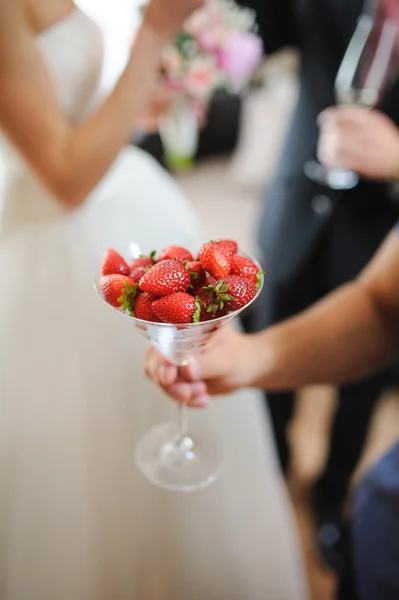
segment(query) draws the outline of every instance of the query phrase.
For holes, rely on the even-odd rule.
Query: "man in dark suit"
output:
[[[267,281],[262,299],[257,303],[256,328],[260,329],[298,313],[338,286],[354,278],[370,259],[383,239],[399,217],[399,200],[395,195],[393,182],[399,163],[378,161],[383,143],[394,145],[397,133],[394,125],[399,123],[399,84],[395,85],[384,97],[378,111],[369,112],[359,107],[338,107],[318,115],[335,104],[334,81],[360,13],[374,8],[369,2],[366,8],[361,0],[241,0],[257,11],[267,54],[288,46],[299,48],[301,59],[299,96],[283,154],[273,182],[267,191],[259,228],[264,267],[267,272]],[[331,567],[339,570],[343,565],[339,549],[342,533],[340,526],[341,512],[351,475],[362,449],[373,407],[381,392],[392,382],[393,373],[387,372],[368,380],[339,389],[338,408],[332,432],[330,452],[325,470],[315,487],[315,505],[319,524],[318,541],[322,556]],[[351,190],[334,191],[307,178],[304,173],[304,164],[315,157],[319,143],[319,156],[327,165],[358,169],[362,176],[358,185]],[[284,471],[290,461],[285,429],[293,413],[294,392],[267,395],[280,460]],[[380,164],[380,172],[372,166]]]

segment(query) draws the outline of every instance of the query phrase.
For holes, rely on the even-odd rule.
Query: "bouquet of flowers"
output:
[[[213,94],[219,90],[236,93],[242,91],[248,83],[250,77],[261,61],[263,48],[261,40],[257,34],[256,16],[254,12],[248,9],[239,7],[234,0],[209,0],[206,5],[191,16],[173,42],[166,47],[162,56],[160,72],[160,84],[161,94],[170,99],[170,110],[165,114],[161,124],[161,133],[169,165],[175,168],[190,166],[192,157],[196,153],[198,123],[206,110],[207,105]]]
[[[166,47],[162,58],[161,71],[161,84],[169,94],[180,95],[200,101],[209,99],[213,92],[219,89],[235,92],[242,90],[262,58],[262,43],[257,34],[255,13],[248,9],[239,7],[233,0],[210,0],[205,6],[193,14],[172,44]]]

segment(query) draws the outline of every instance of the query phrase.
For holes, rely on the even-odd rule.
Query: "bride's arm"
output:
[[[65,204],[75,206],[81,203],[108,170],[117,154],[130,139],[136,123],[143,112],[152,92],[162,47],[180,26],[191,11],[202,4],[202,0],[151,0],[134,45],[129,62],[113,93],[95,115],[79,127],[73,128],[62,113],[49,74],[25,19],[19,0],[0,0],[0,127],[27,160],[48,188]]]

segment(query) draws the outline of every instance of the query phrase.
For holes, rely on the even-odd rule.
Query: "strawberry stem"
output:
[[[136,283],[132,286],[127,281],[124,287],[121,292],[121,296],[118,300],[120,307],[121,311],[131,316],[135,316],[133,308],[135,299],[136,299],[138,287],[138,283]]]
[[[217,285],[209,284],[205,289],[204,287],[204,292],[208,295],[211,301],[207,308],[207,312],[211,312],[215,315],[218,310],[222,310],[224,307],[226,302],[235,298],[232,295],[228,294],[228,285],[225,284],[222,278]]]

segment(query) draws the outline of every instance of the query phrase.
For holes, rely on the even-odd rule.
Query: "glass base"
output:
[[[316,161],[310,161],[305,164],[304,169],[305,175],[310,179],[322,185],[325,185],[332,189],[341,190],[352,189],[359,183],[359,176],[352,171],[344,169],[338,168],[327,169]]]
[[[194,166],[194,156],[176,155],[166,153],[165,158],[167,167],[173,172],[179,173],[183,173],[188,172],[192,170]]]
[[[212,484],[219,476],[222,466],[222,453],[221,446],[216,436],[202,424],[196,423],[190,423],[190,432],[181,439],[178,424],[172,422],[158,425],[145,434],[136,447],[135,458],[137,466],[148,480],[154,485],[170,491],[189,492],[204,488]]]

